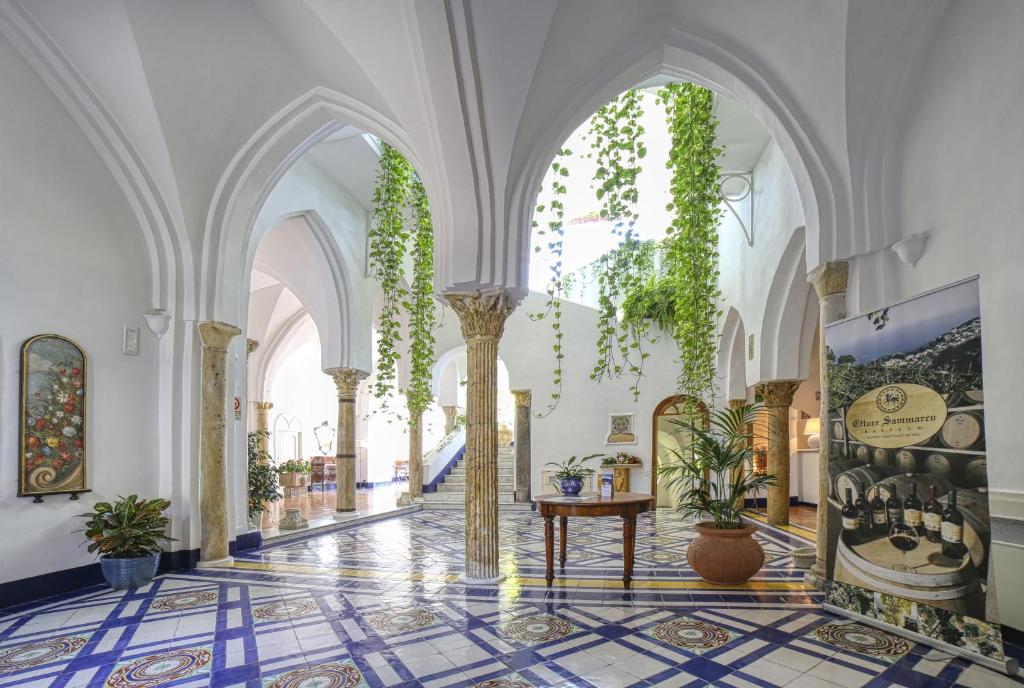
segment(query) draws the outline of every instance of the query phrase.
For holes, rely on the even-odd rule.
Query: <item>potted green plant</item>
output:
[[[277,476],[272,465],[272,457],[266,449],[266,444],[270,433],[265,430],[257,430],[248,433],[248,513],[251,521],[255,522],[257,530],[262,520],[261,515],[265,507],[266,503],[280,500],[283,496],[279,486]]]
[[[84,531],[89,553],[98,552],[102,571],[105,579],[112,588],[120,590],[139,587],[149,582],[155,576],[159,563],[162,542],[169,542],[175,540],[165,534],[169,519],[161,514],[171,505],[168,500],[158,498],[146,500],[131,494],[127,497],[119,497],[115,503],[101,502],[94,505],[94,511],[79,515],[87,520]]]
[[[307,484],[312,465],[307,461],[299,459],[292,459],[278,465],[276,470],[279,475],[280,485],[287,488],[303,487]]]
[[[594,454],[579,458],[572,456],[561,462],[547,462],[547,466],[555,466],[557,470],[552,479],[559,481],[555,485],[564,496],[578,496],[582,489],[583,479],[595,473],[595,469],[584,466],[585,462],[603,456],[599,454]]]
[[[751,434],[747,430],[755,420],[760,405],[746,405],[736,409],[721,410],[710,414],[707,429],[682,421],[672,421],[690,435],[679,451],[671,450],[675,457],[657,468],[665,480],[667,489],[678,498],[677,511],[686,516],[700,520],[695,525],[698,535],[687,548],[687,562],[707,582],[731,586],[744,583],[760,569],[764,561],[764,551],[752,536],[757,530],[756,525],[744,522],[742,515],[746,510],[746,497],[751,492],[777,484],[777,476],[757,474],[752,470]]]

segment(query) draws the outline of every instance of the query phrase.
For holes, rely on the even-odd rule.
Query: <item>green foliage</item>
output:
[[[399,312],[407,293],[402,283],[403,265],[409,233],[405,225],[405,210],[409,200],[412,175],[411,167],[402,154],[388,144],[381,142],[382,149],[373,201],[373,211],[369,233],[369,271],[380,283],[383,293],[383,304],[379,320],[376,371],[374,387],[375,396],[386,400],[394,384],[397,361],[400,357],[395,345],[401,340]]]
[[[680,373],[678,387],[680,393],[698,398],[713,398],[715,377],[714,361],[717,348],[717,330],[720,311],[718,225],[721,217],[719,181],[720,171],[717,159],[723,150],[716,145],[717,119],[712,112],[713,94],[708,90],[693,84],[672,83],[659,90],[659,100],[665,103],[672,144],[668,165],[672,172],[671,193],[673,200],[670,208],[675,214],[666,242],[665,273],[674,292],[673,306],[675,322],[673,334],[679,349]]]
[[[412,417],[419,417],[426,409],[432,399],[431,386],[431,369],[435,360],[433,331],[436,325],[435,306],[433,295],[433,253],[434,247],[433,227],[426,192],[421,180],[414,175],[411,187],[411,198],[414,222],[412,254],[413,276],[411,287],[412,294],[407,304],[409,319],[410,384],[407,390],[408,406]]]
[[[300,459],[293,459],[284,462],[276,467],[276,471],[278,474],[287,473],[311,473],[311,462]]]
[[[86,521],[84,531],[89,553],[97,552],[110,558],[135,558],[161,552],[161,543],[175,540],[164,533],[170,520],[161,513],[171,506],[168,500],[158,498],[149,500],[139,499],[137,495],[130,495],[126,498],[121,496],[115,503],[101,502],[94,505],[94,511],[80,514]]]
[[[668,450],[674,455],[672,459],[658,467],[658,471],[665,479],[666,489],[678,497],[677,510],[685,516],[698,518],[708,514],[716,528],[742,528],[742,514],[745,510],[745,501],[747,493],[778,484],[778,478],[773,475],[753,474],[751,436],[746,430],[755,421],[760,405],[746,405],[739,408],[718,411],[710,415],[708,427],[683,420],[671,421],[690,435],[690,441],[678,451]]]
[[[603,454],[592,454],[579,458],[575,455],[562,462],[548,462],[546,466],[554,466],[558,469],[554,474],[555,479],[582,478],[595,474],[595,469],[587,467],[583,464],[588,461],[597,458],[604,458]]]
[[[264,448],[269,437],[269,432],[265,430],[257,430],[248,433],[248,513],[251,518],[263,510],[265,503],[277,501],[283,498],[272,462],[272,458],[269,452]]]

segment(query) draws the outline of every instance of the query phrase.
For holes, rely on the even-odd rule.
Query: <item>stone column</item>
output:
[[[360,381],[368,376],[367,372],[352,368],[333,368],[323,371],[331,376],[336,385],[338,396],[338,418],[336,438],[336,511],[341,514],[356,510],[356,393]]]
[[[465,548],[466,571],[462,577],[464,581],[477,583],[496,582],[502,579],[498,564],[498,515],[497,464],[498,446],[497,423],[497,361],[498,343],[502,334],[505,320],[515,307],[506,290],[497,289],[471,294],[445,294],[446,298],[460,318],[461,330],[467,345],[468,380],[467,391]]]
[[[270,429],[269,414],[273,407],[273,402],[257,401],[254,403],[256,411],[256,430],[265,433],[269,433]],[[259,442],[261,450],[267,451],[269,434],[261,434]]]
[[[790,463],[789,421],[789,409],[795,392],[801,381],[791,380],[780,380],[761,383],[757,389],[763,395],[765,411],[767,416],[768,448],[767,472],[777,477],[777,485],[768,488],[767,503],[767,521],[769,525],[785,525],[789,523]]]
[[[208,321],[197,324],[202,345],[200,444],[200,567],[229,566],[233,560],[229,555],[230,530],[228,517],[226,465],[225,460],[227,393],[226,376],[227,348],[232,339],[241,332],[239,328],[222,322]]]
[[[827,324],[847,318],[846,295],[850,263],[843,261],[823,263],[810,273],[809,279],[819,297],[819,360],[820,416],[822,431],[819,454],[818,504],[816,514],[816,562],[805,576],[805,583],[824,591],[827,575],[828,519],[828,497],[830,486],[828,470],[829,455],[828,426],[828,384],[824,329]]]
[[[530,390],[512,390],[515,400],[515,502],[520,503],[530,503],[531,491],[531,414],[532,394]]]
[[[446,435],[450,433],[455,429],[458,413],[458,407],[453,405],[447,405],[443,406],[440,406],[445,416],[445,433]]]
[[[415,415],[410,407],[409,411],[410,415],[408,424],[409,440],[408,458],[409,467],[408,500],[421,499],[423,495],[423,472],[422,413]]]

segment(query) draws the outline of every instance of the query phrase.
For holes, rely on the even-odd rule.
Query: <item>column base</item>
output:
[[[225,558],[213,560],[201,560],[197,562],[196,567],[200,569],[221,568],[233,566],[234,557],[230,556],[225,557]]]
[[[471,578],[465,573],[461,573],[458,578],[459,582],[469,585],[488,585],[500,583],[506,578],[506,574],[500,574],[499,576],[491,578]]]
[[[817,590],[822,591],[826,591],[827,581],[824,572],[819,570],[814,566],[805,573],[803,583]]]

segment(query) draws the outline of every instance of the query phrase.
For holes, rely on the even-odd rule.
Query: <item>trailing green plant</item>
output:
[[[248,516],[253,517],[263,510],[266,503],[280,500],[283,496],[279,486],[275,470],[272,465],[272,458],[270,454],[265,448],[270,433],[265,430],[256,430],[248,433]]]
[[[622,321],[624,325],[637,325],[645,320],[651,322],[670,336],[674,336],[676,322],[675,309],[676,285],[672,278],[664,276],[652,276],[626,293],[622,305]]]
[[[716,528],[733,529],[743,527],[742,514],[747,511],[745,504],[747,495],[758,490],[777,485],[779,479],[774,475],[760,475],[753,472],[752,455],[752,436],[748,431],[756,419],[760,405],[754,404],[732,409],[719,410],[709,415],[707,426],[684,420],[670,419],[689,436],[679,451],[669,449],[672,459],[658,466],[658,473],[665,478],[664,487],[678,499],[676,509],[685,516],[695,518],[708,516]]]
[[[99,502],[94,505],[93,511],[80,514],[86,521],[84,530],[88,551],[115,559],[136,558],[161,552],[161,543],[175,541],[165,533],[170,519],[161,514],[170,506],[169,500],[158,498],[146,500],[133,494],[113,502]]]
[[[425,411],[432,399],[431,386],[431,371],[435,358],[434,348],[435,340],[433,332],[436,325],[435,302],[433,295],[433,258],[434,242],[432,221],[426,192],[421,180],[414,173],[411,185],[411,198],[414,227],[412,233],[412,266],[413,276],[411,286],[412,293],[406,305],[409,317],[410,382],[407,390],[408,407],[412,416],[419,416]]]
[[[402,282],[403,266],[409,235],[405,222],[406,208],[410,200],[412,173],[411,166],[400,152],[382,141],[377,178],[373,198],[373,211],[369,231],[369,272],[380,284],[384,296],[379,320],[374,392],[375,396],[384,400],[384,407],[394,384],[397,361],[401,358],[396,346],[401,339],[400,310],[408,294]]]
[[[721,217],[718,159],[723,149],[716,145],[717,119],[713,113],[713,94],[707,89],[688,83],[671,83],[659,90],[659,98],[665,105],[672,145],[667,165],[672,171],[670,210],[675,214],[666,239],[665,274],[674,293],[673,306],[675,324],[672,333],[679,351],[680,372],[677,388],[681,394],[707,399],[713,398],[715,378],[714,360],[717,347],[717,330],[720,311],[718,228]]]
[[[565,357],[562,342],[564,337],[561,326],[562,300],[567,287],[571,285],[571,278],[562,275],[562,258],[564,239],[564,204],[562,199],[568,191],[564,180],[570,175],[564,161],[573,153],[570,149],[564,147],[559,149],[551,166],[553,177],[549,190],[550,196],[549,200],[552,216],[544,229],[538,228],[538,222],[534,219],[533,226],[539,236],[548,236],[547,248],[553,259],[550,268],[551,272],[546,291],[547,298],[544,311],[528,314],[531,320],[538,321],[550,317],[554,341],[552,348],[554,358],[553,383],[555,389],[551,394],[545,411],[538,413],[537,417],[544,417],[554,411],[561,397],[562,383],[562,362]],[[542,203],[536,207],[536,213],[543,213],[546,206]],[[539,246],[534,250],[539,251]]]
[[[561,462],[555,461],[548,462],[546,465],[556,467],[553,477],[557,479],[583,478],[592,475],[596,472],[595,469],[584,466],[585,462],[598,458],[603,458],[604,454],[593,454],[578,458],[574,455]]]
[[[276,471],[278,474],[287,473],[311,473],[311,462],[300,459],[291,459],[276,466]]]

